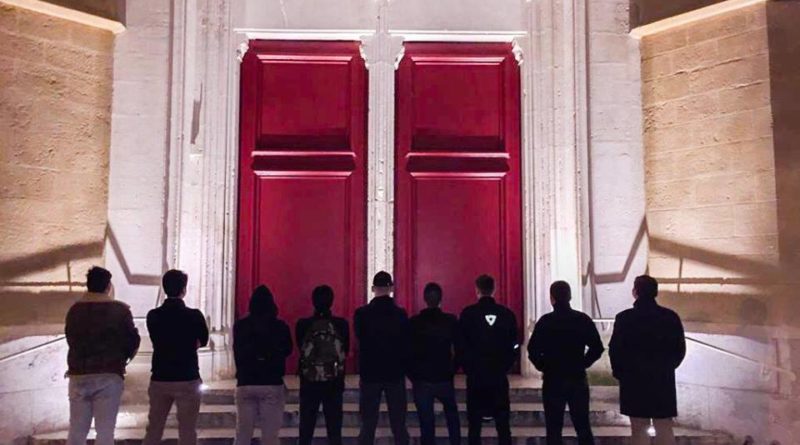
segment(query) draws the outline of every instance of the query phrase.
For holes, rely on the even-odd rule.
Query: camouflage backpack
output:
[[[301,347],[300,352],[299,375],[308,382],[323,382],[335,380],[344,375],[345,354],[343,341],[330,319],[320,319],[314,321],[305,335]]]

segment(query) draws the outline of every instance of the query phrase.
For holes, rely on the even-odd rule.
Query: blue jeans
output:
[[[420,425],[421,437],[421,445],[435,445],[435,423],[434,406],[435,400],[439,400],[443,405],[448,431],[450,445],[460,445],[461,437],[459,413],[456,401],[454,384],[452,380],[443,382],[434,382],[414,381],[413,386],[413,394]]]
[[[91,374],[87,375],[70,376],[69,381],[70,423],[67,445],[85,445],[93,417],[95,422],[96,437],[95,444],[100,445],[113,445],[116,420],[124,385],[122,377],[116,374]]]

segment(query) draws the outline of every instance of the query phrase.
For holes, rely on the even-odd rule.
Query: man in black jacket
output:
[[[170,270],[163,275],[162,283],[167,298],[160,307],[152,310],[147,315],[147,325],[153,348],[151,380],[148,392],[150,405],[144,445],[159,445],[161,441],[166,420],[173,403],[177,406],[177,413],[180,445],[191,445],[197,442],[196,428],[201,399],[200,388],[201,382],[199,370],[197,349],[208,345],[209,334],[204,316],[200,310],[187,308],[182,298],[185,296],[188,276],[180,270]]]
[[[555,281],[550,288],[550,299],[554,309],[551,313],[542,316],[536,324],[528,345],[528,355],[530,360],[539,371],[543,373],[543,397],[547,436],[547,445],[561,445],[565,407],[569,404],[570,414],[577,436],[579,445],[593,445],[594,441],[589,420],[589,408],[590,396],[586,370],[601,357],[604,348],[597,329],[589,316],[570,307],[571,291],[569,284],[563,281]]]
[[[299,445],[311,445],[319,408],[322,404],[328,441],[330,445],[342,445],[343,401],[343,394],[345,386],[344,362],[337,364],[341,374],[330,379],[324,378],[311,381],[301,374],[300,379],[300,404]],[[336,349],[341,347],[342,351],[336,351],[343,359],[349,353],[349,323],[343,318],[333,316],[331,310],[334,299],[334,292],[330,286],[323,285],[315,288],[312,293],[312,302],[315,310],[312,317],[300,319],[296,325],[296,341],[300,349],[317,347],[309,334],[314,335],[318,332],[322,332],[318,337],[322,341],[331,343],[329,347]],[[324,331],[332,328],[334,336]]]
[[[458,320],[454,315],[441,311],[440,306],[442,299],[442,288],[436,283],[427,283],[423,293],[427,308],[411,318],[412,344],[412,354],[410,376],[413,383],[413,394],[421,429],[421,445],[435,445],[435,435],[434,399],[438,399],[443,404],[451,445],[460,445],[461,439],[460,422],[453,380],[457,368],[454,351],[458,330]]]
[[[70,308],[66,318],[65,334],[69,348],[67,360],[69,381],[70,423],[67,445],[84,444],[94,417],[96,434],[95,443],[99,445],[113,445],[116,419],[123,390],[123,378],[127,364],[136,355],[140,342],[140,337],[134,324],[130,308],[127,304],[114,300],[110,271],[99,267],[92,267],[87,274],[87,293]]]
[[[390,273],[382,271],[374,275],[372,290],[374,297],[370,302],[356,311],[354,318],[354,328],[359,345],[360,399],[361,428],[358,445],[373,445],[377,425],[382,392],[386,394],[391,427],[396,445],[408,445],[409,437],[406,425],[407,403],[405,380],[410,351],[410,326],[406,311],[396,305],[391,295],[393,291],[393,282]]]
[[[675,440],[672,428],[672,419],[677,416],[677,404],[675,371],[684,359],[686,351],[684,331],[680,317],[673,311],[657,304],[656,299],[658,292],[658,282],[650,276],[643,275],[635,278],[633,294],[635,300],[633,308],[617,314],[609,349],[613,374],[620,384],[621,413],[631,417],[632,445],[649,444],[648,428],[652,420],[656,433],[656,445],[675,445]]]
[[[285,362],[292,350],[292,341],[289,326],[278,318],[278,309],[271,291],[262,284],[254,290],[249,305],[249,314],[235,323],[233,327],[237,385],[236,393],[237,425],[235,445],[250,445],[255,425],[258,424],[261,430],[261,445],[278,445],[278,432],[282,424],[285,402],[285,390],[283,378],[285,373]]]
[[[499,445],[511,445],[509,384],[507,375],[512,369],[518,356],[519,342],[516,318],[513,312],[504,306],[497,303],[493,297],[495,289],[494,279],[487,275],[482,275],[475,281],[477,294],[479,298],[478,302],[464,309],[459,320],[461,339],[458,350],[462,365],[467,376],[467,412],[469,427],[468,445],[480,445],[482,424],[485,419],[494,418],[497,432]]]

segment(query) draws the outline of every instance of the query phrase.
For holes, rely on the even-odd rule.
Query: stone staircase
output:
[[[516,377],[511,379],[512,432],[515,445],[545,445],[544,415],[541,400],[541,384],[539,380]],[[213,382],[205,388],[199,421],[199,442],[203,445],[232,444],[236,419],[236,412],[234,404],[234,381]],[[626,445],[630,443],[628,419],[618,413],[616,387],[598,386],[592,388],[591,418],[597,445]],[[118,418],[117,443],[126,444],[139,444],[143,438],[147,415],[146,397],[133,397],[129,394],[125,399],[131,401],[122,407]],[[359,428],[357,378],[348,377],[344,398],[344,421],[343,436],[346,445],[356,445]],[[295,445],[297,439],[299,418],[298,409],[298,384],[295,378],[287,378],[287,401],[281,433],[281,445]],[[679,427],[676,432],[679,445],[733,445],[729,436]],[[376,439],[378,445],[393,445],[385,403],[383,404]],[[34,436],[31,443],[35,445],[61,445],[66,443],[66,432],[62,431]],[[419,431],[418,422],[409,390],[409,409],[408,424],[413,443],[418,444]],[[460,377],[456,383],[464,437],[466,442],[465,384]],[[177,444],[177,421],[173,410],[169,417],[163,443]],[[444,417],[440,406],[436,406],[437,436],[442,444],[447,444]],[[483,429],[484,445],[493,445],[497,442],[493,425],[489,423]],[[324,418],[320,412],[314,444],[325,444]],[[569,416],[566,416],[565,444],[576,444]]]

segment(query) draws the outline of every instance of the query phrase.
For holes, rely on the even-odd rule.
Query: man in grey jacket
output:
[[[114,431],[123,388],[123,378],[127,363],[136,355],[140,342],[140,337],[135,327],[129,306],[112,298],[111,272],[99,267],[94,267],[87,272],[87,293],[70,308],[66,318],[65,332],[69,348],[68,364],[70,414],[70,428],[66,445],[85,445],[93,417],[95,421],[96,436],[95,445],[112,445],[114,441]]]

